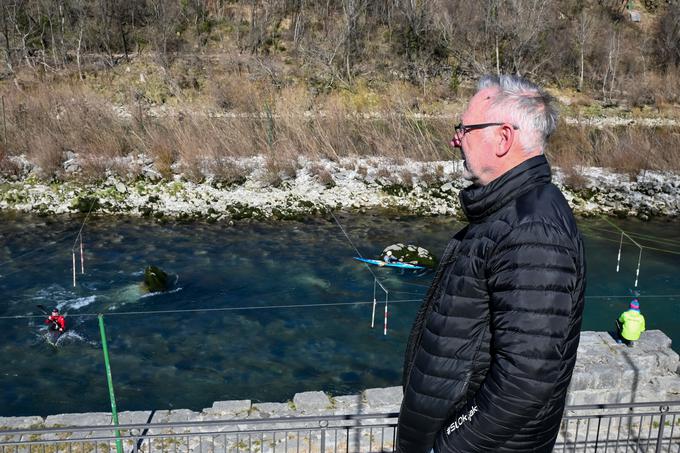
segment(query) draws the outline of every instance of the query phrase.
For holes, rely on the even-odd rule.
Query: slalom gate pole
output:
[[[113,385],[110,365],[105,331],[103,318],[103,314],[98,314],[98,320],[102,342],[102,346],[105,364],[108,387],[112,411],[113,424],[116,428],[114,431],[116,438],[116,447],[117,453],[124,453],[120,437],[120,431],[117,429],[118,425],[118,415],[116,405]]]

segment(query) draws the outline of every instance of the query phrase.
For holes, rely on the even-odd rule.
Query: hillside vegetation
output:
[[[677,120],[680,116],[680,2],[656,0],[640,2],[601,1],[493,0],[478,2],[427,0],[326,0],[318,3],[305,0],[234,1],[204,0],[58,0],[4,0],[0,7],[0,94],[3,100],[0,151],[0,174],[8,179],[26,176],[18,155],[29,162],[32,174],[45,180],[72,178],[96,180],[113,173],[125,178],[139,178],[129,156],[147,155],[162,176],[169,179],[179,173],[192,180],[211,178],[228,182],[242,181],[239,159],[264,154],[274,183],[281,173],[295,174],[300,158],[337,160],[345,156],[381,156],[392,159],[441,160],[451,158],[448,140],[456,114],[460,113],[477,77],[486,73],[519,73],[548,87],[561,103],[562,117],[618,116],[628,119],[659,117]],[[635,174],[642,168],[680,170],[680,132],[678,127],[613,127],[596,129],[586,124],[561,124],[550,149],[554,162],[574,170],[580,165],[608,166]],[[65,173],[64,162],[77,156],[82,172]],[[640,22],[631,21],[630,9],[640,13]]]

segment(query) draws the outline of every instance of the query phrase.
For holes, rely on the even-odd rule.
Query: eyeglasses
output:
[[[508,123],[493,122],[491,123],[484,123],[468,125],[464,125],[460,123],[454,127],[454,135],[450,143],[455,149],[461,147],[461,142],[464,136],[468,133],[474,130],[481,129],[494,126],[501,126]],[[514,130],[519,130],[519,127],[515,125],[511,125]]]

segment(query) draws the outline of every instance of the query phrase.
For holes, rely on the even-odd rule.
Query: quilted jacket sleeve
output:
[[[572,295],[580,274],[576,264],[574,243],[561,228],[535,220],[518,225],[496,245],[487,267],[493,359],[485,380],[478,391],[462,410],[453,416],[438,435],[435,451],[472,453],[495,451],[509,439],[530,420],[534,420],[552,395],[554,387],[564,365],[562,360],[564,341],[568,333],[572,311]]]

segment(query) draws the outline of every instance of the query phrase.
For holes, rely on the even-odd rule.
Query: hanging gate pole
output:
[[[122,443],[120,437],[120,431],[117,429],[118,425],[118,415],[116,405],[109,359],[104,323],[102,314],[98,314],[98,318],[105,364],[108,387],[112,411],[113,424],[117,428],[114,430],[116,438],[116,447],[117,453],[123,453]]]

